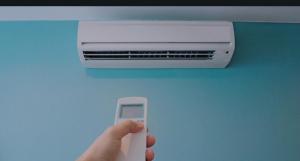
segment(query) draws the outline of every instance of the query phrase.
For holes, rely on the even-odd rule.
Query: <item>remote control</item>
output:
[[[115,118],[115,124],[116,124],[122,121],[130,119],[131,120],[143,122],[144,126],[143,130],[137,133],[133,133],[129,134],[122,138],[122,142],[121,149],[118,155],[117,160],[118,161],[145,161],[146,144],[147,128],[147,99],[143,97],[125,97],[123,98],[119,98],[117,104],[117,108]]]

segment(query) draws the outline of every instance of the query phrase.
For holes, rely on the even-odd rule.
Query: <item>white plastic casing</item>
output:
[[[117,108],[115,116],[115,124],[128,119],[136,121],[142,121],[144,124],[144,129],[141,131],[137,133],[131,134],[129,134],[122,138],[122,142],[121,149],[117,158],[117,161],[145,161],[146,144],[147,128],[147,99],[143,97],[125,97],[123,98],[119,98],[117,104]],[[121,118],[122,106],[123,105],[143,105],[143,118]]]
[[[233,55],[235,44],[233,24],[231,22],[219,21],[80,21],[78,27],[78,51],[80,60],[85,67],[92,68],[223,68],[228,65]],[[86,57],[85,53],[89,52],[124,51],[175,51],[180,51],[199,50],[203,51],[211,50],[215,51],[212,59],[206,60],[186,59],[188,60],[171,60],[167,59],[145,60],[94,60]]]

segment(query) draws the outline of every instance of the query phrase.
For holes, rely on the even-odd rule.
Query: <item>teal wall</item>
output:
[[[73,160],[82,153],[95,138],[107,127],[113,124],[117,98],[125,96],[144,96],[149,98],[149,122],[150,132],[156,135],[158,141],[155,147],[157,161],[300,161],[300,94],[300,24],[235,23],[236,43],[236,51],[230,67],[226,69],[162,69],[136,70],[86,69],[81,66],[77,55],[76,42],[77,22],[35,21],[37,22],[0,22],[0,161],[64,161]]]

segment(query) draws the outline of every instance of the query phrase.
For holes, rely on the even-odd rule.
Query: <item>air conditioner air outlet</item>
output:
[[[134,50],[123,50],[121,51],[83,51],[83,54],[88,55],[92,55],[92,54],[96,55],[101,54],[211,54],[215,53],[215,50],[158,50],[140,50],[142,51]]]
[[[178,60],[188,60],[192,59],[197,60],[211,60],[215,52],[214,50],[194,50],[168,51],[164,50],[166,51],[83,51],[83,53],[85,60],[173,60],[171,59]]]

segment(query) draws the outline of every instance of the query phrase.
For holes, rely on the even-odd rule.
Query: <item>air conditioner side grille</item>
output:
[[[215,50],[174,50],[166,51],[168,50],[163,50],[161,51],[83,51],[83,55],[86,61],[87,60],[210,60],[214,57]]]

